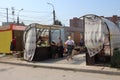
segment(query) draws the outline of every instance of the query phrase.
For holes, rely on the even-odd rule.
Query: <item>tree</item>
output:
[[[55,25],[59,25],[62,26],[62,25],[61,21],[57,20],[55,20]]]

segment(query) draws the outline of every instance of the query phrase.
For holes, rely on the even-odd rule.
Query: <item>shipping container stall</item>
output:
[[[2,26],[0,28],[0,53],[4,53],[11,54],[10,47],[12,39],[15,38],[16,40],[16,49],[14,50],[19,51],[23,51],[23,41],[22,43],[23,39],[23,33],[26,27],[25,26],[21,26],[10,24],[12,25]]]
[[[59,37],[63,38],[63,34],[62,31],[63,33],[63,28],[61,26],[49,25],[43,25],[35,23],[31,24],[26,28],[26,29],[24,33],[24,39],[23,37],[24,41],[24,49],[25,47],[24,54],[24,59],[28,61],[38,61],[47,59],[51,58],[51,54],[50,49],[51,43],[52,41],[57,42],[58,37]]]
[[[86,57],[86,63],[89,65],[94,64],[98,62],[110,62],[110,59],[113,54],[113,50],[116,48],[120,48],[120,28],[112,22],[109,20],[99,16],[91,14],[87,14],[89,15],[86,15],[82,17],[84,21],[84,42],[87,50]]]

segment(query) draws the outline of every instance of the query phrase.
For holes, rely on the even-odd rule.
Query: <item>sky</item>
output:
[[[74,17],[78,17],[78,18],[84,15],[89,14],[95,14],[99,16],[104,16],[108,17],[111,16],[116,15],[120,16],[120,0],[0,0],[0,25],[2,21],[3,22],[6,22],[6,8],[8,8],[8,17],[10,22],[15,21],[18,15],[20,19],[20,22],[24,22],[26,24],[36,23],[45,24],[53,24],[53,17],[52,15],[53,7],[50,5],[46,3],[51,3],[54,7],[56,14],[56,19],[61,21],[63,25],[68,26],[69,26],[69,20],[73,18]],[[10,8],[14,7],[14,12],[15,12],[13,16],[12,13],[13,10]],[[21,10],[22,9],[24,10]]]

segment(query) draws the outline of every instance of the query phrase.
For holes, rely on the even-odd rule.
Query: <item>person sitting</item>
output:
[[[43,38],[42,39],[41,35],[37,41],[37,47],[47,46],[46,45],[46,44]]]
[[[52,40],[50,50],[52,57],[53,58],[57,58],[58,57],[57,50],[57,46],[55,42],[53,41]]]

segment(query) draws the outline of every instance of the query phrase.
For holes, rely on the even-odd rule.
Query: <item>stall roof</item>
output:
[[[119,35],[120,31],[120,28],[115,24],[111,21],[103,17],[92,14],[88,14],[86,15],[81,17],[81,18],[84,17],[89,17],[87,18],[92,17],[92,18],[97,17],[101,19],[101,21],[102,21],[106,24],[109,29],[110,33],[111,34],[118,33]]]
[[[11,24],[12,25],[2,26],[0,27],[0,31],[13,30],[25,30],[26,28],[27,27],[23,26]]]
[[[62,26],[58,25],[46,25],[35,23],[29,25],[34,26],[37,28],[50,29],[50,28],[53,29],[57,29],[55,30],[63,28]]]

